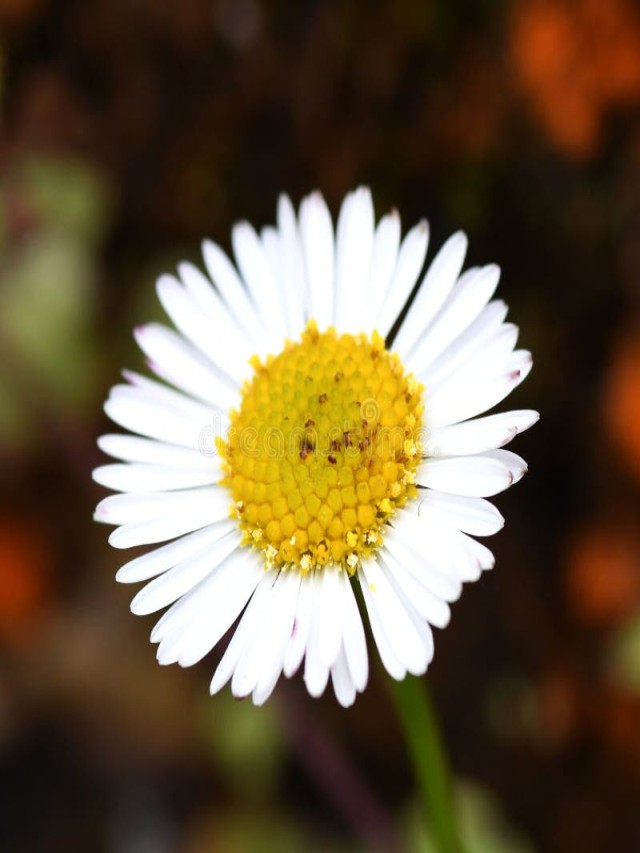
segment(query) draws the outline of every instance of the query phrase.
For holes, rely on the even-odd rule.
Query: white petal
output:
[[[431,432],[426,442],[423,443],[425,457],[455,456],[471,455],[481,453],[490,448],[500,447],[510,442],[517,434],[515,429],[497,425],[490,425],[475,427],[475,421],[465,421],[463,423],[442,427]]]
[[[124,369],[121,374],[130,385],[121,385],[113,386],[110,391],[110,397],[117,396],[124,388],[125,392],[135,392],[131,395],[142,399],[155,402],[169,410],[189,416],[194,413],[203,414],[208,417],[213,409],[209,404],[203,404],[195,400],[190,396],[169,387],[164,383],[130,370]]]
[[[169,570],[148,583],[134,598],[131,603],[131,611],[137,615],[145,615],[156,611],[168,605],[189,591],[227,558],[239,545],[241,536],[237,530],[232,529],[226,534],[205,550],[185,559]]]
[[[377,601],[374,597],[361,567],[358,571],[358,577],[368,615],[371,630],[383,665],[391,677],[400,681],[406,675],[407,669],[397,655],[387,634],[377,606]]]
[[[473,497],[485,497],[494,495],[508,488],[514,481],[514,477],[509,467],[501,461],[484,455],[477,456],[428,458],[418,469],[417,480],[419,484],[445,492]]]
[[[367,299],[366,286],[368,282],[374,241],[374,210],[370,189],[361,187],[345,198],[338,220],[336,240],[336,272],[334,322],[340,332],[356,333],[362,330],[362,307]]]
[[[467,270],[454,285],[449,296],[435,318],[415,344],[410,355],[406,359],[407,368],[413,372],[419,373],[438,357],[479,315],[490,299],[496,289],[500,275],[500,269],[494,264],[479,269]]]
[[[180,279],[193,302],[208,320],[217,327],[221,324],[233,330],[234,335],[239,335],[248,342],[245,332],[213,286],[210,281],[194,264],[187,262],[181,262],[177,268]]]
[[[508,443],[517,434],[532,426],[539,418],[538,412],[522,410],[501,413],[438,428],[431,431],[423,442],[425,456],[458,455],[470,455],[498,448]]]
[[[514,483],[518,482],[528,470],[528,466],[525,460],[518,455],[510,451],[502,449],[488,451],[483,454],[484,457],[497,461],[505,465],[509,470],[513,478]]]
[[[295,571],[290,571],[282,574],[288,575],[283,580],[284,588],[281,592],[281,600],[271,619],[271,625],[268,635],[264,639],[264,664],[257,682],[252,694],[254,705],[262,705],[271,694],[282,672],[285,652],[292,632],[301,580],[301,575]]]
[[[344,651],[351,675],[352,680],[359,693],[365,689],[368,679],[368,655],[365,634],[359,609],[356,601],[351,582],[346,572],[341,572],[338,577],[343,589],[341,595]]]
[[[451,290],[461,271],[467,247],[467,237],[461,232],[457,232],[447,240],[431,263],[417,293],[413,303],[394,341],[394,348],[400,353],[406,353],[410,351],[424,330],[437,314]]]
[[[485,373],[481,369],[465,372],[448,382],[444,382],[434,389],[427,389],[429,400],[429,423],[432,429],[466,420],[471,417],[481,414],[499,403],[527,377],[532,365],[531,354],[525,351],[515,351],[505,364],[500,366],[495,373]]]
[[[382,550],[378,557],[378,562],[388,580],[397,591],[401,590],[406,600],[410,602],[422,619],[439,628],[444,628],[450,621],[450,609],[447,603],[418,580],[405,566],[404,561],[398,559],[388,548]]]
[[[107,434],[98,438],[97,443],[100,449],[105,453],[113,457],[127,462],[155,464],[169,467],[188,468],[193,470],[217,468],[218,464],[217,458],[211,454],[162,442],[155,440],[122,434]]]
[[[314,586],[313,575],[302,578],[291,635],[287,645],[284,661],[284,675],[289,678],[299,669],[305,653],[310,632],[314,599]]]
[[[233,377],[243,370],[252,354],[245,337],[237,334],[228,322],[226,326],[222,315],[215,325],[202,311],[199,306],[181,284],[174,277],[165,274],[158,279],[156,288],[159,300],[176,327],[219,371]]]
[[[208,279],[194,264],[187,262],[181,262],[177,267],[179,276],[187,293],[203,315],[203,319],[211,329],[215,329],[218,345],[236,347],[239,340],[241,349],[246,355],[247,351],[254,352],[249,335]]]
[[[449,524],[468,534],[483,536],[492,535],[502,529],[504,522],[504,518],[495,506],[483,498],[471,497],[449,494],[431,489],[427,489],[422,493],[420,503],[420,513],[422,517],[427,518],[434,524]]]
[[[350,672],[345,653],[344,647],[341,647],[339,654],[334,665],[331,670],[331,676],[335,694],[338,701],[342,707],[347,708],[353,705],[356,697],[356,689]]]
[[[181,429],[181,425],[188,426],[195,433],[194,424],[202,424],[197,430],[197,438],[194,445],[189,442],[190,449],[209,457],[218,455],[215,438],[219,436],[225,438],[230,424],[228,412],[198,401],[157,381],[130,370],[122,370],[123,377],[131,384],[114,386],[111,390],[105,408],[115,400],[124,414],[127,406],[132,406],[130,416],[141,422],[143,428],[150,415],[163,419],[163,423],[153,427],[149,423],[146,435],[154,439],[151,430],[158,433],[160,441],[164,441],[164,432],[170,434],[175,430]],[[177,440],[169,438],[166,443],[175,445]],[[142,414],[146,409],[146,416]]]
[[[116,581],[123,583],[133,583],[147,580],[158,575],[174,566],[179,562],[203,550],[216,541],[225,533],[228,528],[225,524],[213,524],[209,526],[188,534],[165,545],[157,548],[124,564],[118,571],[116,575]]]
[[[382,623],[386,635],[390,642],[397,657],[405,668],[413,674],[421,674],[426,670],[428,663],[427,650],[413,624],[407,617],[407,613],[381,568],[374,559],[362,563],[362,569],[370,594]]]
[[[321,635],[321,626],[324,614],[318,605],[322,593],[321,588],[321,579],[322,571],[315,571],[311,577],[313,603],[309,636],[307,644],[305,657],[304,678],[305,684],[310,695],[317,699],[324,692],[329,676],[329,666],[325,664],[322,658],[320,639]]]
[[[268,329],[267,333],[279,350],[287,333],[284,312],[284,293],[274,280],[267,256],[253,227],[247,222],[242,222],[235,225],[232,231],[232,244],[239,269],[247,286],[249,294],[257,310],[258,317],[262,319],[263,323]]]
[[[104,406],[105,413],[118,425],[135,433],[170,443],[197,449],[203,444],[210,446],[209,434],[212,430],[218,434],[224,434],[226,430],[226,416],[213,410],[208,410],[183,398],[186,405],[179,406],[159,398],[151,397],[145,390],[127,386],[115,386]]]
[[[441,372],[437,381],[431,381],[428,385],[432,395],[440,392],[442,388],[456,387],[465,384],[476,383],[480,380],[485,380],[508,370],[510,363],[515,356],[513,349],[516,343],[518,335],[518,328],[512,324],[507,323],[500,326],[488,337],[484,341],[481,348],[476,345],[466,360],[458,364],[454,370],[450,368]],[[423,381],[428,370],[424,372],[418,371],[416,375]]]
[[[260,341],[261,329],[260,322],[253,304],[234,266],[224,251],[216,244],[209,240],[204,240],[202,246],[203,259],[208,272],[226,304],[238,323],[245,331],[247,339],[253,343]]]
[[[512,410],[507,412],[501,413],[493,416],[496,421],[501,421],[506,424],[507,423],[512,427],[516,429],[517,435],[525,431],[539,421],[540,415],[536,410]]]
[[[290,318],[290,307],[288,303],[288,292],[285,277],[285,266],[280,235],[276,227],[268,226],[262,229],[260,236],[265,256],[268,260],[273,281],[278,283],[280,312],[286,337],[293,340],[298,337],[301,327],[299,323],[291,323]]]
[[[440,600],[450,602],[457,600],[462,592],[462,584],[458,573],[447,571],[447,567],[451,560],[451,554],[442,560],[442,553],[449,547],[453,531],[446,539],[440,530],[428,526],[428,519],[422,518],[418,521],[410,516],[413,526],[407,531],[407,523],[402,528],[399,523],[400,517],[394,520],[395,527],[387,529],[385,536],[385,553],[389,552],[393,557],[429,591]]]
[[[333,323],[335,294],[334,273],[334,239],[333,226],[330,214],[322,195],[317,191],[303,200],[300,207],[299,224],[302,244],[304,253],[306,274],[309,288],[309,317],[315,319],[321,332]]]
[[[482,571],[489,570],[493,568],[495,564],[495,558],[492,552],[483,544],[462,532],[460,532],[459,536],[461,544],[464,550],[478,562]]]
[[[447,593],[443,581],[443,575],[458,584],[458,596],[460,591],[459,583],[478,580],[483,570],[492,569],[495,561],[490,550],[453,526],[440,521],[435,522],[429,514],[422,514],[423,504],[413,502],[397,514],[394,520],[393,536],[397,537],[396,548],[408,548],[415,553],[424,555],[425,565],[423,572],[418,563],[407,561],[406,567],[427,586],[448,600],[453,600]],[[390,537],[388,532],[384,542],[389,547]],[[428,541],[428,550],[424,547]]]
[[[276,684],[282,670],[284,648],[291,632],[300,579],[299,573],[294,571],[273,573],[272,583],[265,597],[261,620],[254,623],[252,636],[248,637],[234,671],[231,686],[233,695],[238,698],[244,698],[255,691],[258,698],[265,702]]]
[[[375,321],[375,325],[381,335],[386,338],[406,303],[415,285],[423,266],[426,255],[429,238],[429,229],[426,221],[422,220],[408,232],[400,248],[396,268],[381,309]]]
[[[401,224],[398,212],[394,210],[380,220],[375,232],[369,280],[366,291],[366,298],[362,307],[362,330],[369,333],[374,330],[376,321],[379,315],[392,279],[396,267],[401,234]]]
[[[231,380],[206,359],[204,355],[180,336],[160,324],[149,324],[135,329],[136,341],[148,359],[148,365],[157,376],[189,395],[217,409],[226,410],[236,405],[239,399],[239,388],[236,380]]]
[[[430,525],[429,541],[431,548],[437,556],[437,568],[462,582],[476,581],[483,571],[492,569],[495,564],[495,559],[491,551],[481,543],[457,529],[443,524],[436,526]],[[430,583],[434,571],[433,567],[429,567],[428,572],[424,579],[426,586]],[[428,522],[428,518],[423,518],[418,521],[424,527]]]
[[[415,607],[413,602],[406,594],[393,574],[389,574],[388,577],[397,595],[400,602],[420,639],[426,651],[427,667],[432,660],[434,652],[434,642],[431,627],[420,614]]]
[[[278,201],[277,217],[281,243],[282,273],[286,296],[286,309],[292,336],[296,337],[304,327],[305,323],[308,289],[305,267],[295,211],[289,197],[281,194]]]
[[[340,571],[334,566],[327,566],[319,572],[319,588],[316,595],[314,621],[317,617],[319,654],[321,661],[329,668],[333,666],[340,649],[342,637],[342,610],[340,598],[343,588],[339,580]]]
[[[473,323],[466,329],[430,364],[420,374],[420,380],[429,386],[433,386],[444,379],[466,363],[470,363],[476,355],[484,350],[487,345],[497,334],[501,334],[502,324],[508,312],[507,305],[501,300],[494,300],[487,305]],[[512,348],[517,340],[518,328],[507,323],[507,325],[516,332]]]
[[[206,606],[209,590],[214,597],[220,578],[224,579],[224,574],[218,575],[218,570],[212,572],[188,592],[172,604],[160,618],[151,631],[150,639],[152,643],[158,643],[170,635],[175,639],[184,633],[203,611],[203,602]],[[263,564],[256,552],[245,548],[239,548],[231,555],[234,559],[241,557],[246,561],[253,564],[263,572]]]
[[[265,608],[268,603],[270,592],[273,582],[273,578],[270,573],[262,570],[262,574],[254,593],[249,601],[245,610],[214,673],[210,686],[210,694],[215,694],[231,679],[236,666],[244,650],[251,641],[262,623]]]
[[[253,554],[249,554],[246,549],[237,549],[194,589],[189,621],[185,622],[184,618],[169,622],[157,651],[158,661],[163,665],[178,663],[182,666],[191,666],[203,658],[219,641],[237,618],[263,576],[263,570]]]
[[[248,625],[245,631],[245,640],[232,675],[231,684],[232,695],[236,698],[244,698],[252,692],[260,676],[261,667],[264,663],[263,654],[264,646],[268,641],[269,631],[272,626],[271,618],[274,610],[278,610],[278,596],[279,580],[282,573],[268,572],[268,582],[260,612],[254,616],[250,634]]]
[[[212,484],[221,478],[215,466],[210,472],[205,469],[197,470],[146,464],[111,464],[96,468],[92,474],[94,481],[106,487],[119,491],[151,492],[155,491],[187,489]]]
[[[95,520],[114,525],[144,522],[167,516],[190,516],[202,507],[206,507],[213,515],[225,514],[221,517],[228,517],[231,504],[230,495],[224,487],[212,486],[178,492],[158,493],[137,493],[110,495],[98,503],[95,513]]]
[[[227,520],[223,511],[214,511],[206,505],[198,504],[190,515],[168,516],[161,516],[145,522],[128,523],[119,527],[110,534],[108,541],[111,546],[120,549],[124,549],[144,545],[164,542],[214,523]]]

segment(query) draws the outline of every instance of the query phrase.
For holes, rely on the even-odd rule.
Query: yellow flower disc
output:
[[[299,569],[304,573],[333,562],[354,573],[361,559],[383,544],[384,525],[409,498],[416,496],[415,474],[421,455],[419,440],[423,409],[421,384],[405,373],[398,357],[388,352],[380,335],[339,335],[331,328],[321,334],[311,321],[297,343],[287,342],[280,355],[267,357],[265,364],[254,358],[255,375],[244,386],[240,410],[231,412],[231,425],[227,438],[217,444],[224,461],[224,482],[233,497],[232,513],[239,520],[246,542],[264,551],[265,565]]]

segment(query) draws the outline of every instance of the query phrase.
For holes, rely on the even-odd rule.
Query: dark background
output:
[[[453,766],[469,851],[640,851],[640,10],[629,0],[466,0],[339,3],[242,0],[0,0],[0,707],[0,849],[8,851],[115,851],[125,853],[371,849],[375,836],[400,849],[424,849],[409,767],[379,668],[353,710],[344,713],[330,697],[311,701],[298,680],[283,686],[263,710],[206,693],[213,659],[187,671],[157,666],[148,638],[153,619],[136,619],[127,611],[131,591],[112,582],[122,555],[107,547],[105,529],[91,523],[93,505],[104,494],[89,478],[101,458],[94,439],[107,426],[100,404],[123,366],[140,368],[130,327],[158,316],[153,280],[183,257],[198,261],[200,239],[207,234],[228,247],[231,223],[245,217],[259,227],[274,220],[277,193],[285,189],[295,200],[317,186],[336,213],[343,194],[361,182],[372,186],[378,216],[395,204],[406,228],[426,214],[435,247],[460,226],[470,237],[469,263],[499,262],[504,272],[499,290],[535,359],[534,372],[508,403],[541,410],[543,420],[513,446],[531,463],[526,480],[497,500],[508,525],[492,542],[497,568],[466,591],[447,630],[436,634],[436,658],[428,674]]]

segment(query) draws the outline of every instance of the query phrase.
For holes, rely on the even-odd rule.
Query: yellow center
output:
[[[231,425],[226,441],[219,439],[219,449],[224,461],[224,482],[233,496],[232,514],[238,518],[246,543],[263,550],[266,565],[300,569],[303,573],[332,562],[354,573],[361,559],[382,544],[385,524],[399,507],[416,494],[415,473],[421,454],[419,438],[423,409],[422,388],[411,375],[405,375],[398,357],[388,352],[380,335],[338,335],[332,328],[321,334],[311,321],[297,344],[288,341],[280,355],[267,357],[265,364],[254,358],[255,375],[244,386],[240,410],[231,412]]]

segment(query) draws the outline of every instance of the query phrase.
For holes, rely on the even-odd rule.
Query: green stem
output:
[[[422,804],[428,818],[432,836],[438,853],[463,853],[458,834],[447,761],[430,695],[424,679],[407,676],[402,682],[387,679],[416,776]]]

